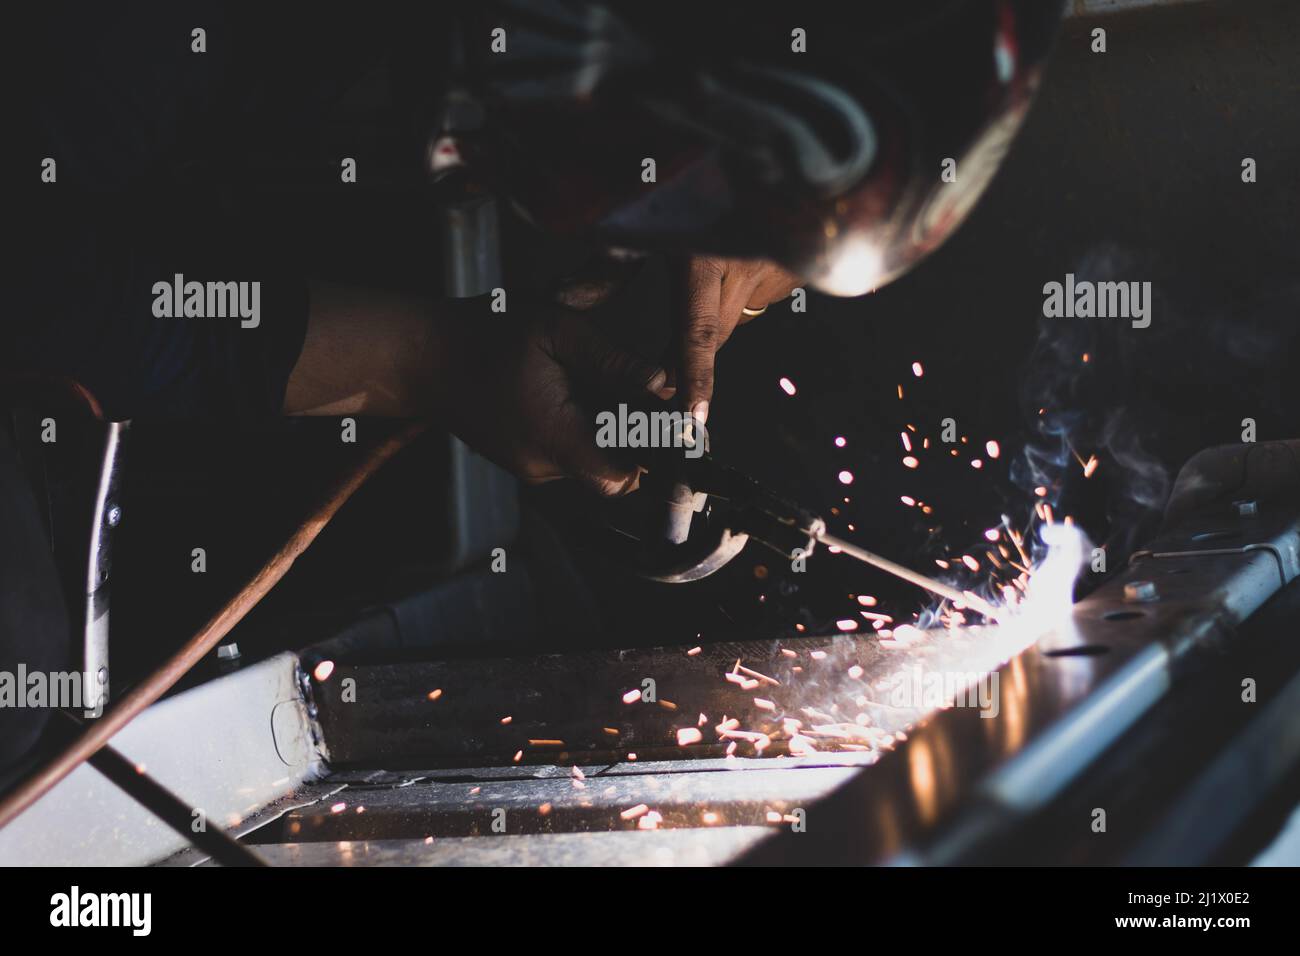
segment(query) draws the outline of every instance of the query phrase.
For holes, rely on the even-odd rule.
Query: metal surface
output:
[[[1300,520],[1284,495],[1261,493],[1253,516],[1207,499],[1204,509],[1176,510],[1168,528],[1123,571],[1064,616],[1033,634],[1017,633],[1015,622],[925,633],[913,644],[851,636],[681,648],[398,665],[339,665],[332,680],[353,677],[359,701],[342,707],[332,686],[315,686],[324,732],[339,765],[463,767],[466,756],[502,765],[495,781],[474,773],[436,783],[439,771],[423,771],[404,786],[351,794],[366,808],[309,807],[293,817],[300,828],[282,839],[400,839],[480,832],[495,807],[532,833],[631,827],[614,810],[641,802],[661,814],[660,827],[704,829],[703,813],[716,811],[723,822],[747,824],[764,804],[784,804],[766,838],[744,848],[741,863],[977,862],[1060,798],[1150,711],[1222,659],[1250,615],[1297,576]],[[729,714],[747,728],[835,705],[849,679],[856,681],[869,725],[882,734],[866,753],[790,756],[779,731],[763,759],[720,760],[723,745],[712,743],[712,724]],[[900,708],[882,695],[914,668],[932,674],[996,672],[999,683],[995,715],[972,706]],[[1286,490],[1289,452],[1262,445],[1246,458]],[[738,659],[777,682],[743,692],[724,677]],[[696,726],[703,717],[706,742],[678,747],[675,730]],[[574,791],[564,774],[572,763],[591,768],[585,790]],[[627,776],[638,782],[594,796],[591,784]],[[1235,449],[1225,449],[1189,468],[1186,483]],[[790,807],[803,810],[807,829],[795,833],[783,820]],[[655,696],[622,703],[623,695],[649,679]]]
[[[433,840],[353,840],[273,844],[258,848],[269,863],[281,866],[503,866],[526,867],[582,866],[589,867],[634,866],[713,866],[726,864],[769,832],[764,827],[728,827],[711,830],[626,831],[516,835],[507,833],[489,838],[440,838]]]
[[[83,630],[83,704],[86,717],[98,717],[109,702],[110,660],[109,655],[110,624],[109,611],[112,534],[122,518],[122,511],[116,500],[120,485],[123,442],[129,430],[129,422],[108,422],[94,501],[86,579]]]
[[[186,803],[151,777],[141,765],[133,764],[111,747],[103,747],[87,760],[92,766],[142,806],[215,861],[227,866],[261,866],[265,864],[257,855],[225,832],[218,823],[196,825],[201,812]]]
[[[283,654],[155,704],[112,739],[112,746],[134,764],[140,764],[172,790],[185,795],[214,824],[230,828],[319,775],[321,767],[313,732],[297,689],[295,655]],[[186,841],[89,766],[82,766],[0,832],[0,865],[135,865],[153,863],[185,847]]]

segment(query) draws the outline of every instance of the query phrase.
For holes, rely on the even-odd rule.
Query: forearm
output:
[[[290,376],[283,411],[291,415],[326,415],[357,414],[393,417],[432,417],[440,412],[436,393],[442,349],[437,346],[437,329],[446,325],[448,316],[434,314],[440,306],[432,300],[409,295],[313,281],[310,286],[310,309],[304,348]]]

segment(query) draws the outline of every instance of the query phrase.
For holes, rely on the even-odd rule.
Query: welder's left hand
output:
[[[682,406],[702,422],[706,421],[713,392],[715,356],[737,326],[754,318],[743,311],[759,312],[770,304],[786,297],[802,282],[797,276],[766,260],[747,260],[697,256],[687,262],[684,289],[685,300],[674,317],[679,326],[676,383]]]

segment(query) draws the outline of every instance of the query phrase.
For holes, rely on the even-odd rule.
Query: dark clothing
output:
[[[21,665],[29,672],[67,671],[70,666],[70,630],[59,579],[27,482],[22,474],[5,428],[0,427],[0,671],[16,681]],[[49,711],[24,707],[0,706],[0,788],[21,768],[23,756],[35,744]]]

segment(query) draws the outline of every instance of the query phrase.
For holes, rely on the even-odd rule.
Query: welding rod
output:
[[[817,540],[848,555],[960,605],[972,608],[991,620],[996,617],[996,608],[972,593],[965,593],[936,580],[830,534],[823,529],[815,532]]]

